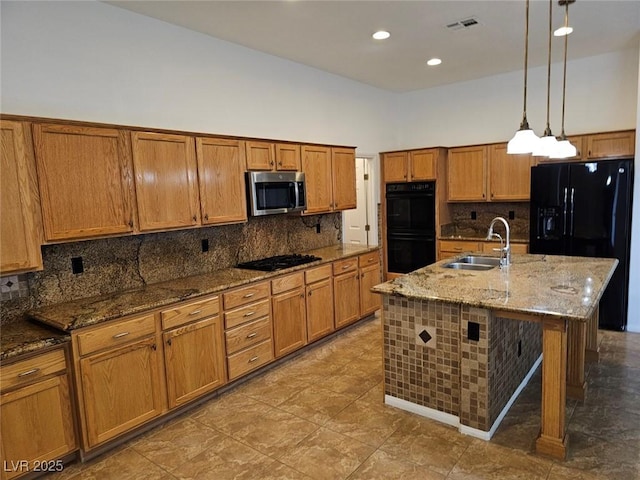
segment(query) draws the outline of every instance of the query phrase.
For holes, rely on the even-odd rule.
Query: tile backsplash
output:
[[[36,307],[141,287],[145,285],[231,267],[238,263],[275,255],[298,252],[340,243],[342,234],[341,213],[305,217],[281,215],[250,218],[247,223],[77,242],[42,246],[44,270],[17,276],[1,277],[2,295],[0,325],[21,319],[25,311]],[[82,273],[73,273],[72,258],[77,265],[82,262]],[[209,250],[203,253],[202,240],[208,240]]]
[[[529,236],[529,212],[530,204],[526,202],[517,202],[503,203],[485,202],[483,203],[456,203],[450,204],[451,212],[451,224],[443,225],[441,231],[442,237],[455,236],[485,238],[491,220],[497,216],[502,216],[508,221],[511,231],[511,238],[527,240]],[[497,227],[496,232],[502,234],[502,227]],[[509,219],[511,211],[514,218]]]

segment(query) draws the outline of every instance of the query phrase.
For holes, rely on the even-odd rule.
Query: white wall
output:
[[[632,219],[632,240],[630,265],[628,322],[627,331],[640,332],[640,155],[636,154],[634,167],[635,169],[633,211],[635,214]],[[636,101],[637,105],[637,121],[636,125],[640,128],[640,71],[638,74],[638,96]],[[640,135],[636,135],[636,152],[640,152]]]

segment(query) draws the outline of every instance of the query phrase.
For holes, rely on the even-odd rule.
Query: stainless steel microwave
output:
[[[247,172],[248,199],[250,215],[255,216],[296,212],[300,212],[306,209],[306,199],[305,174],[301,172]]]

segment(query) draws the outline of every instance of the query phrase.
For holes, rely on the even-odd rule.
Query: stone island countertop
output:
[[[30,317],[40,322],[66,332],[96,324],[124,316],[137,313],[210,294],[221,292],[228,289],[323,264],[376,250],[380,247],[371,247],[342,244],[297,253],[319,256],[323,260],[273,272],[265,272],[233,268],[228,268],[205,274],[177,279],[148,285],[144,288],[81,299],[69,302],[42,307],[27,312]],[[4,342],[2,354],[5,348]]]
[[[618,263],[615,259],[523,254],[512,256],[512,264],[505,268],[496,267],[486,271],[457,270],[443,267],[456,259],[446,259],[374,287],[373,292],[424,300],[437,300],[508,312],[518,312],[537,315],[554,316],[583,321],[589,318],[597,307],[600,298]]]

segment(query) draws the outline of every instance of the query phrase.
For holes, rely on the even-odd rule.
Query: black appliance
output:
[[[321,260],[322,258],[311,255],[290,254],[292,255],[284,255],[276,256],[243,263],[239,263],[236,267],[238,268],[265,271],[275,271]]]
[[[599,321],[600,328],[622,331],[626,329],[627,317],[633,178],[633,159],[620,159],[583,163],[566,163],[535,166],[531,171],[530,234],[530,252],[536,254],[551,254],[575,256],[617,258],[619,263],[600,302]]]
[[[407,273],[435,262],[436,257],[435,224],[435,182],[414,182],[412,183],[391,183],[386,185],[387,265],[387,271],[394,273]]]

